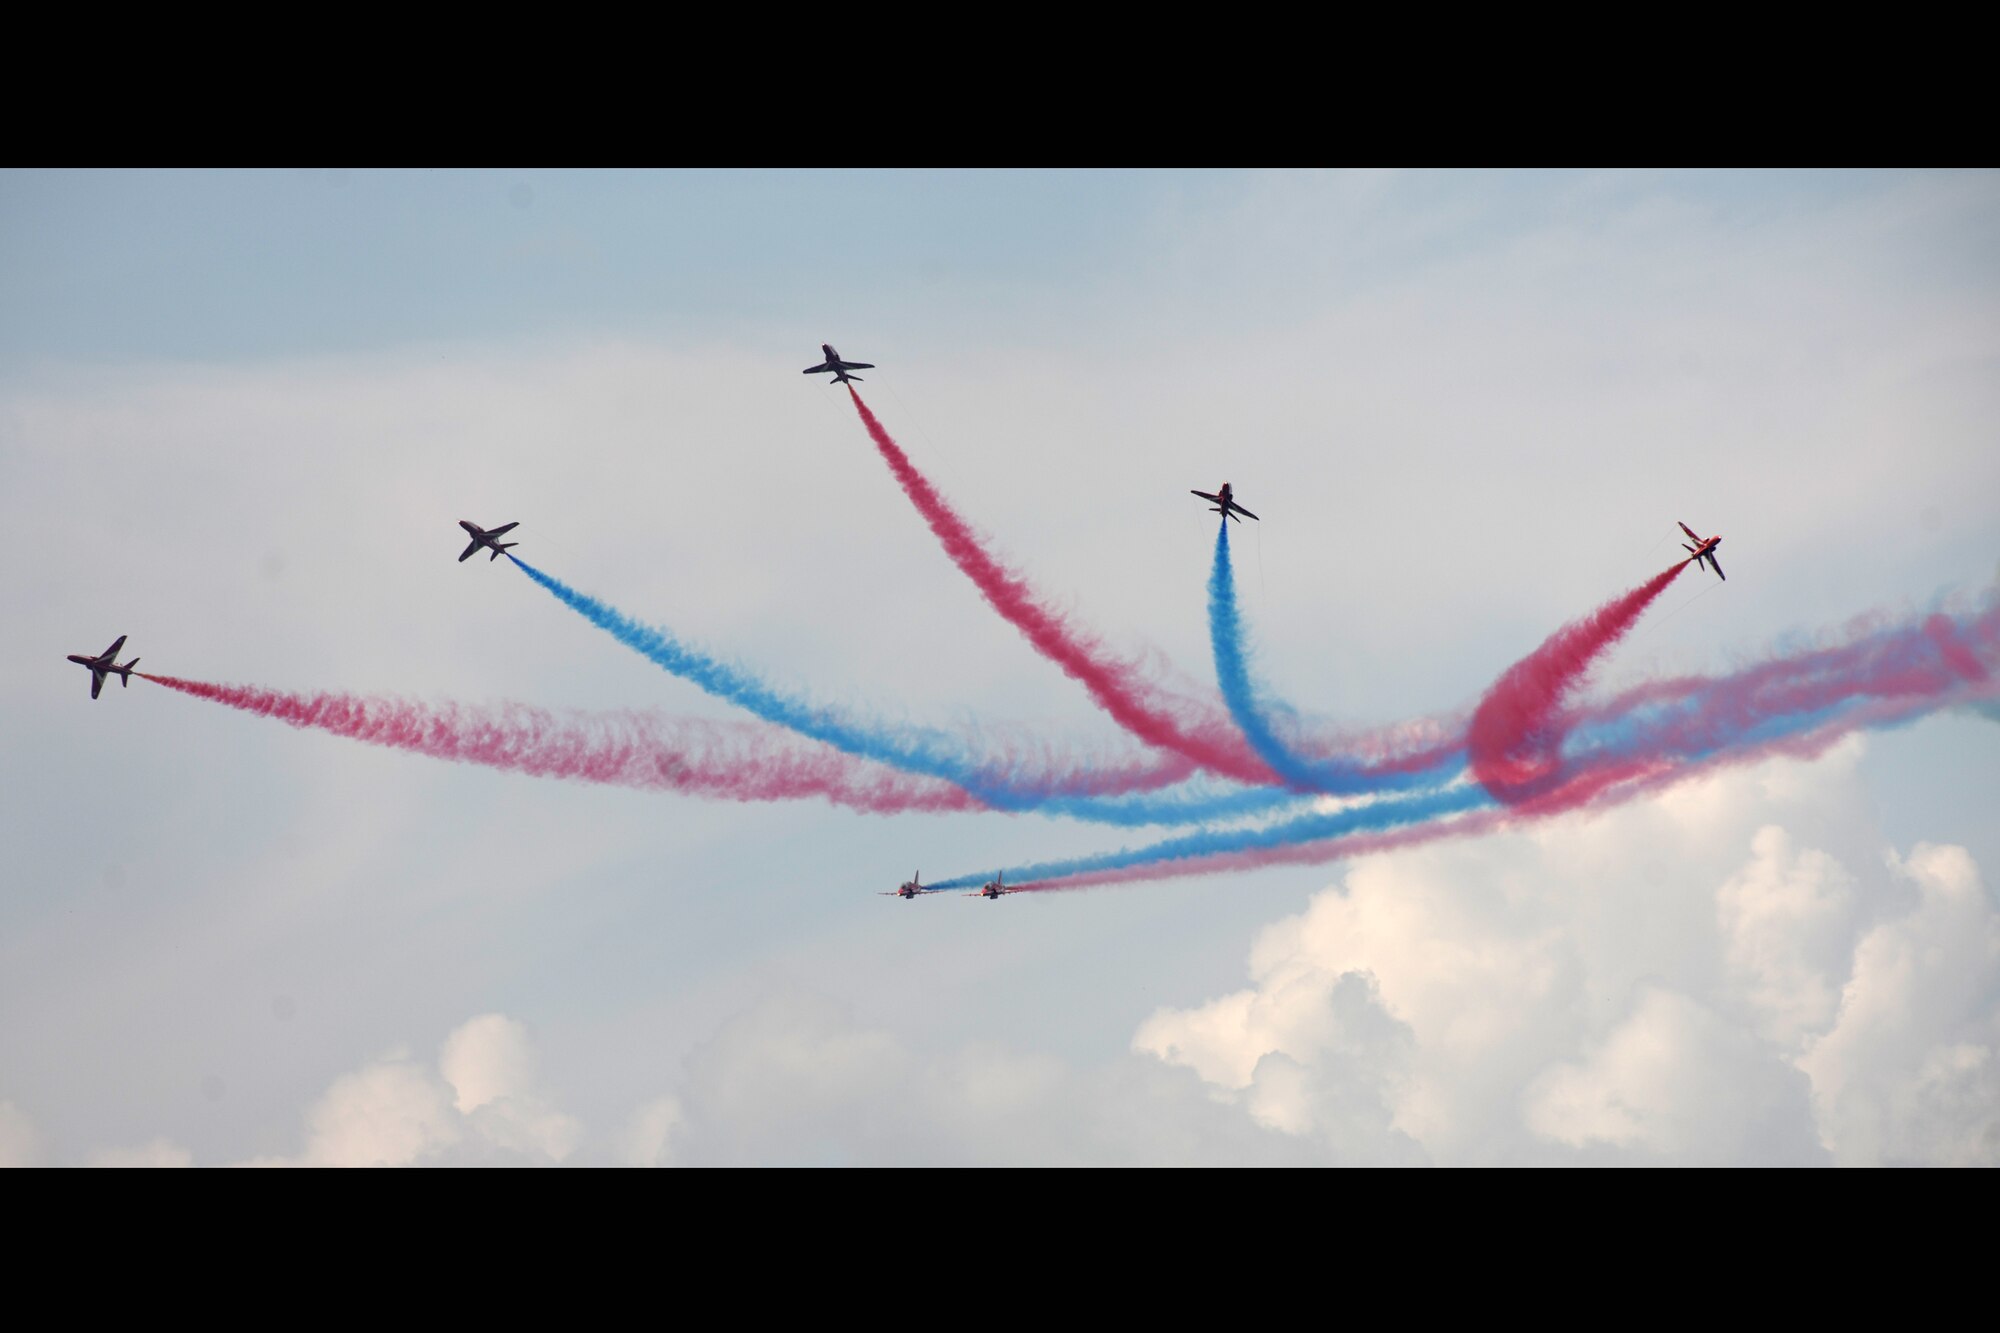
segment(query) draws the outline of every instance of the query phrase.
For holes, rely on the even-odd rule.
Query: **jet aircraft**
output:
[[[68,655],[67,660],[87,667],[92,672],[91,691],[92,700],[98,698],[107,674],[120,674],[123,687],[129,688],[130,673],[140,660],[136,657],[123,665],[116,665],[114,659],[126,641],[127,636],[121,635],[100,655],[94,658],[75,654]]]
[[[1232,497],[1232,487],[1226,482],[1221,485],[1219,494],[1211,494],[1195,490],[1189,492],[1214,503],[1213,512],[1222,513],[1228,518],[1241,522],[1235,515],[1240,514],[1257,521],[1258,516],[1236,503]]]
[[[491,559],[497,559],[499,554],[520,543],[500,543],[495,539],[517,527],[519,522],[511,522],[491,530],[486,530],[468,521],[461,520],[458,525],[472,535],[471,541],[458,559],[462,563],[483,546],[491,549]]]
[[[972,897],[983,897],[989,899],[996,899],[1003,895],[1024,891],[1019,888],[1005,886],[1003,882],[1004,871],[996,873],[995,878],[984,885],[976,892],[965,896]]]
[[[938,890],[924,887],[920,883],[920,874],[913,872],[912,879],[903,883],[894,891],[883,891],[881,896],[895,896],[907,899],[912,899],[916,896],[938,892]]]
[[[821,344],[825,359],[823,363],[806,369],[801,373],[814,374],[832,371],[834,376],[833,383],[842,383],[852,381],[859,382],[861,377],[849,375],[848,371],[866,368],[874,368],[873,363],[854,363],[841,360],[833,347],[829,344]]]
[[[1721,539],[1720,535],[1704,539],[1699,536],[1683,522],[1678,525],[1696,545],[1683,544],[1684,548],[1692,553],[1688,559],[1699,565],[1705,561],[1722,580],[1727,581],[1714,554],[1714,548],[1719,545]]]

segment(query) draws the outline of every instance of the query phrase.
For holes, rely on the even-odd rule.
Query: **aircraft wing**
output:
[[[128,636],[121,634],[102,655],[102,660],[111,661],[122,648]]]
[[[1690,538],[1699,543],[1702,539],[1699,535],[1695,533],[1683,522],[1678,524],[1683,531]]]
[[[835,362],[824,362],[812,367],[806,368],[802,373],[810,374],[821,373],[838,368]]]
[[[480,548],[482,543],[476,539],[471,542],[458,559],[461,563],[468,559]]]
[[[1219,496],[1191,489],[1190,493],[1194,494],[1201,498],[1207,499],[1215,503],[1221,503]]]
[[[1720,567],[1719,562],[1711,550],[1705,557],[1718,575],[1718,577],[1726,581],[1726,577]]]
[[[99,669],[93,668],[92,674],[91,697],[94,700],[98,698],[105,679],[105,672]]]
[[[839,369],[846,371],[850,371],[854,369],[871,368],[876,368],[873,363],[857,363],[841,361],[836,363]]]
[[[518,520],[495,528],[485,534],[490,537],[496,537],[506,533],[518,526]]]
[[[1232,501],[1232,507],[1238,512],[1257,521],[1258,516],[1240,505],[1236,504]]]

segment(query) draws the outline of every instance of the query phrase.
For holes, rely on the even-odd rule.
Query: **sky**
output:
[[[1147,843],[1159,834],[1034,813],[862,813],[815,800],[742,802],[496,771],[293,728],[136,680],[93,703],[75,665],[122,633],[145,671],[274,689],[657,716],[659,726],[732,728],[745,714],[649,664],[500,561],[459,562],[460,521],[507,523],[536,567],[786,691],[876,722],[1130,758],[1139,747],[978,597],[898,489],[841,389],[801,372],[825,341],[875,366],[859,389],[884,426],[999,555],[1078,624],[1196,698],[1215,692],[1205,611],[1215,520],[1186,492],[1227,481],[1262,520],[1233,531],[1238,591],[1259,681],[1301,714],[1358,730],[1463,711],[1555,629],[1645,579],[1678,553],[1676,521],[1723,535],[1728,582],[1683,574],[1589,678],[1592,697],[1665,676],[1729,672],[1875,617],[1909,619],[2000,584],[2000,175],[1990,172],[388,172],[354,168],[240,172],[0,172],[0,778],[0,1165],[2000,1164],[2000,718],[1964,706],[1845,736],[1819,753],[1709,769],[1620,805],[1372,855],[984,900],[880,897],[916,870],[928,881]]]

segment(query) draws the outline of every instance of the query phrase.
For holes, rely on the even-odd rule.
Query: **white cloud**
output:
[[[0,1168],[33,1166],[39,1162],[41,1151],[41,1137],[29,1116],[10,1101],[0,1101]]]
[[[2000,938],[2000,920],[1969,855],[1961,848],[1920,845],[1906,858],[1891,863],[1898,878],[1916,890],[1917,901],[1907,912],[1873,927],[1859,940],[1833,1028],[1810,1045],[1798,1063],[1811,1076],[1823,1139],[1839,1161],[1851,1163],[2000,1164]]]
[[[617,1160],[624,1165],[639,1167],[662,1167],[673,1165],[672,1140],[676,1129],[685,1117],[678,1098],[669,1095],[657,1098],[640,1107],[632,1116],[618,1146]]]
[[[404,1057],[393,1056],[338,1078],[308,1113],[305,1151],[295,1164],[315,1166],[406,1166],[422,1161],[459,1142],[463,1134],[444,1084],[429,1070]]]
[[[260,1158],[254,1165],[359,1166],[403,1166],[450,1161],[486,1163],[554,1163],[571,1155],[583,1135],[579,1121],[555,1109],[535,1078],[536,1053],[525,1025],[498,1013],[478,1016],[450,1032],[443,1044],[438,1071],[398,1051],[339,1077],[307,1112],[305,1146],[298,1158]]]
[[[1582,1062],[1558,1064],[1533,1082],[1524,1093],[1523,1108],[1529,1130],[1542,1137],[1578,1149],[1601,1144],[1690,1161],[1779,1163],[1815,1161],[1805,1081],[1751,1033],[1686,996],[1650,987],[1642,993],[1630,1016],[1604,1037]]]
[[[191,1151],[164,1138],[158,1138],[141,1146],[130,1148],[100,1150],[91,1154],[88,1160],[89,1166],[103,1168],[185,1168],[194,1165]]]
[[[470,1117],[479,1134],[494,1145],[527,1153],[538,1153],[560,1163],[575,1149],[583,1136],[580,1121],[555,1109],[537,1084],[535,1048],[526,1025],[500,1014],[486,1014],[467,1021],[446,1038],[440,1058],[440,1072],[453,1089],[455,1110]]]
[[[1889,866],[1853,853],[1871,843],[1856,820],[1858,743],[1831,765],[1781,761],[1713,777],[1660,801],[1459,846],[1442,845],[1357,864],[1299,914],[1265,928],[1250,952],[1250,986],[1198,1006],[1161,1008],[1138,1028],[1134,1047],[1191,1070],[1261,1123],[1295,1134],[1321,1133],[1333,1149],[1379,1140],[1379,1128],[1353,1111],[1379,1102],[1392,1125],[1436,1161],[1605,1160],[1768,1163],[1836,1161],[1988,1162],[2000,1156],[2000,924],[1963,849],[1923,847]]]
[[[1795,849],[1784,829],[1772,824],[1759,830],[1752,841],[1752,861],[1723,884],[1717,895],[1718,919],[1735,991],[1756,1016],[1759,1034],[1790,1048],[1831,1025],[1851,942],[1855,907],[1853,879],[1832,857],[1821,851]]]
[[[768,997],[726,1021],[687,1060],[686,1076],[673,1092],[647,1103],[632,1116],[617,1148],[619,1159],[634,1164],[1256,1164],[1326,1160],[1318,1152],[1260,1124],[1212,1096],[1195,1078],[1147,1059],[1125,1056],[1102,1068],[1079,1069],[1049,1057],[977,1043],[926,1056],[891,1033],[856,1025],[844,1005],[822,996],[789,992]]]

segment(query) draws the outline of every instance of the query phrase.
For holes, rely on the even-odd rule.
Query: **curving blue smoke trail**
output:
[[[1458,747],[1431,764],[1402,771],[1392,765],[1365,766],[1350,761],[1315,758],[1298,753],[1277,735],[1248,673],[1245,637],[1236,600],[1229,544],[1229,523],[1225,515],[1218,534],[1208,592],[1211,645],[1219,687],[1231,715],[1255,754],[1296,791],[1341,795],[1355,795],[1433,787],[1452,779],[1466,767],[1464,747]]]
[[[661,668],[765,720],[857,756],[954,783],[996,810],[1059,814],[1083,820],[1123,826],[1187,823],[1233,818],[1273,811],[1297,798],[1277,789],[1203,790],[1105,797],[1081,796],[1010,782],[963,752],[962,742],[929,728],[899,728],[896,734],[846,718],[836,710],[782,694],[747,672],[683,644],[665,631],[637,622],[599,600],[574,589],[508,552],[508,557],[526,575],[576,612]]]
[[[1387,797],[1372,803],[1335,811],[1310,813],[1258,828],[1193,832],[1138,848],[1005,867],[1003,873],[1007,879],[1027,886],[1044,880],[1136,866],[1152,866],[1211,856],[1286,847],[1366,832],[1379,832],[1497,806],[1498,802],[1477,784],[1467,783],[1413,796]],[[976,887],[984,881],[984,871],[939,881],[933,886],[939,890]]]

